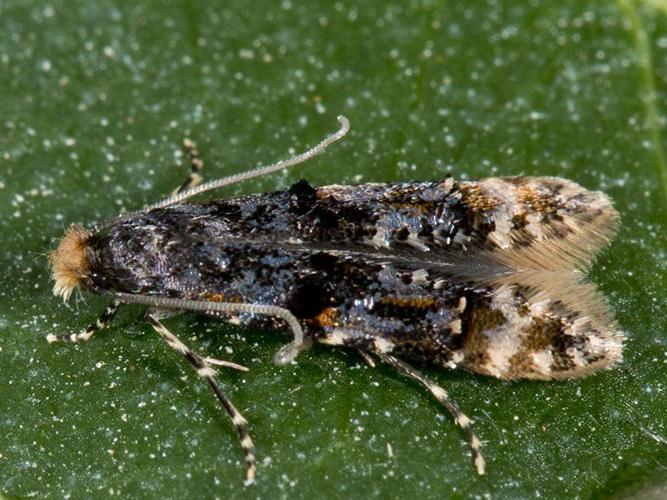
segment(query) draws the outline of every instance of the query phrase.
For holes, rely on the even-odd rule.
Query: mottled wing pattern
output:
[[[285,191],[198,204],[187,204],[152,210],[125,218],[97,233],[89,249],[93,284],[96,289],[232,302],[272,304],[287,308],[301,320],[308,336],[323,343],[359,347],[505,378],[548,378],[580,376],[621,359],[622,337],[604,301],[592,285],[581,283],[581,272],[615,232],[618,217],[605,194],[585,190],[573,182],[555,178],[513,177],[457,182],[449,178],[438,182],[312,187],[303,180]],[[243,322],[258,321],[247,314],[235,318]]]

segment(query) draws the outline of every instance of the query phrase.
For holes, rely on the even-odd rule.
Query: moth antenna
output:
[[[147,206],[145,210],[165,207],[182,201],[204,192],[220,188],[285,169],[302,163],[324,151],[328,146],[344,137],[348,132],[350,128],[349,120],[344,115],[340,115],[336,118],[340,124],[339,130],[327,137],[318,144],[310,149],[300,154],[294,156],[286,160],[282,160],[267,166],[262,166],[249,171],[236,174],[199,185],[173,195],[157,203]]]
[[[281,319],[287,323],[294,335],[293,342],[281,348],[274,357],[274,364],[282,366],[294,360],[298,354],[308,346],[304,339],[303,331],[297,319],[288,309],[272,305],[245,303],[232,303],[201,300],[192,300],[116,292],[111,294],[123,302],[140,304],[162,309],[189,310],[205,312],[215,312],[224,313],[237,312],[264,315]]]

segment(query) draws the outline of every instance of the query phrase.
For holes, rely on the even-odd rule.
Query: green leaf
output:
[[[0,369],[0,490],[10,497],[316,497],[469,497],[629,497],[664,493],[667,486],[667,323],[665,291],[667,287],[667,166],[665,146],[667,87],[667,7],[659,0],[606,2],[564,1],[385,1],[125,2],[7,0],[0,3],[0,157]],[[607,296],[628,339],[622,366],[575,382],[511,382],[424,366],[474,420],[488,461],[488,475],[476,477],[464,437],[448,416],[421,388],[384,367],[370,369],[354,353],[315,347],[285,369],[272,366],[271,358],[287,337],[232,326],[190,314],[167,321],[171,329],[202,351],[250,366],[250,373],[222,372],[221,384],[249,420],[259,459],[257,484],[243,487],[242,455],[232,427],[198,377],[143,323],[141,307],[128,307],[108,330],[77,346],[46,344],[47,333],[77,332],[97,317],[106,302],[88,295],[66,307],[52,296],[45,256],[71,222],[90,224],[160,199],[185,178],[180,143],[186,136],[198,141],[210,179],[290,156],[336,128],[335,115],[349,116],[353,133],[318,158],[296,170],[235,186],[219,196],[281,188],[303,176],[314,184],[433,179],[451,173],[457,177],[526,174],[563,176],[613,197],[624,221],[617,240],[598,260],[590,275]]]

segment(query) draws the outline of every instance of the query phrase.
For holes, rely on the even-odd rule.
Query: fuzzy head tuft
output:
[[[72,225],[66,231],[57,249],[49,254],[49,259],[52,270],[52,277],[55,282],[53,289],[54,296],[62,296],[66,302],[74,290],[82,284],[87,277],[88,269],[88,261],[86,252],[92,232],[79,225]]]

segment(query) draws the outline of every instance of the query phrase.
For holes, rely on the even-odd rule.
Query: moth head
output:
[[[72,225],[67,229],[56,250],[48,254],[52,272],[52,278],[55,283],[53,289],[54,295],[63,297],[63,301],[67,301],[71,294],[88,279],[89,263],[86,250],[89,245],[92,232],[79,225]]]

